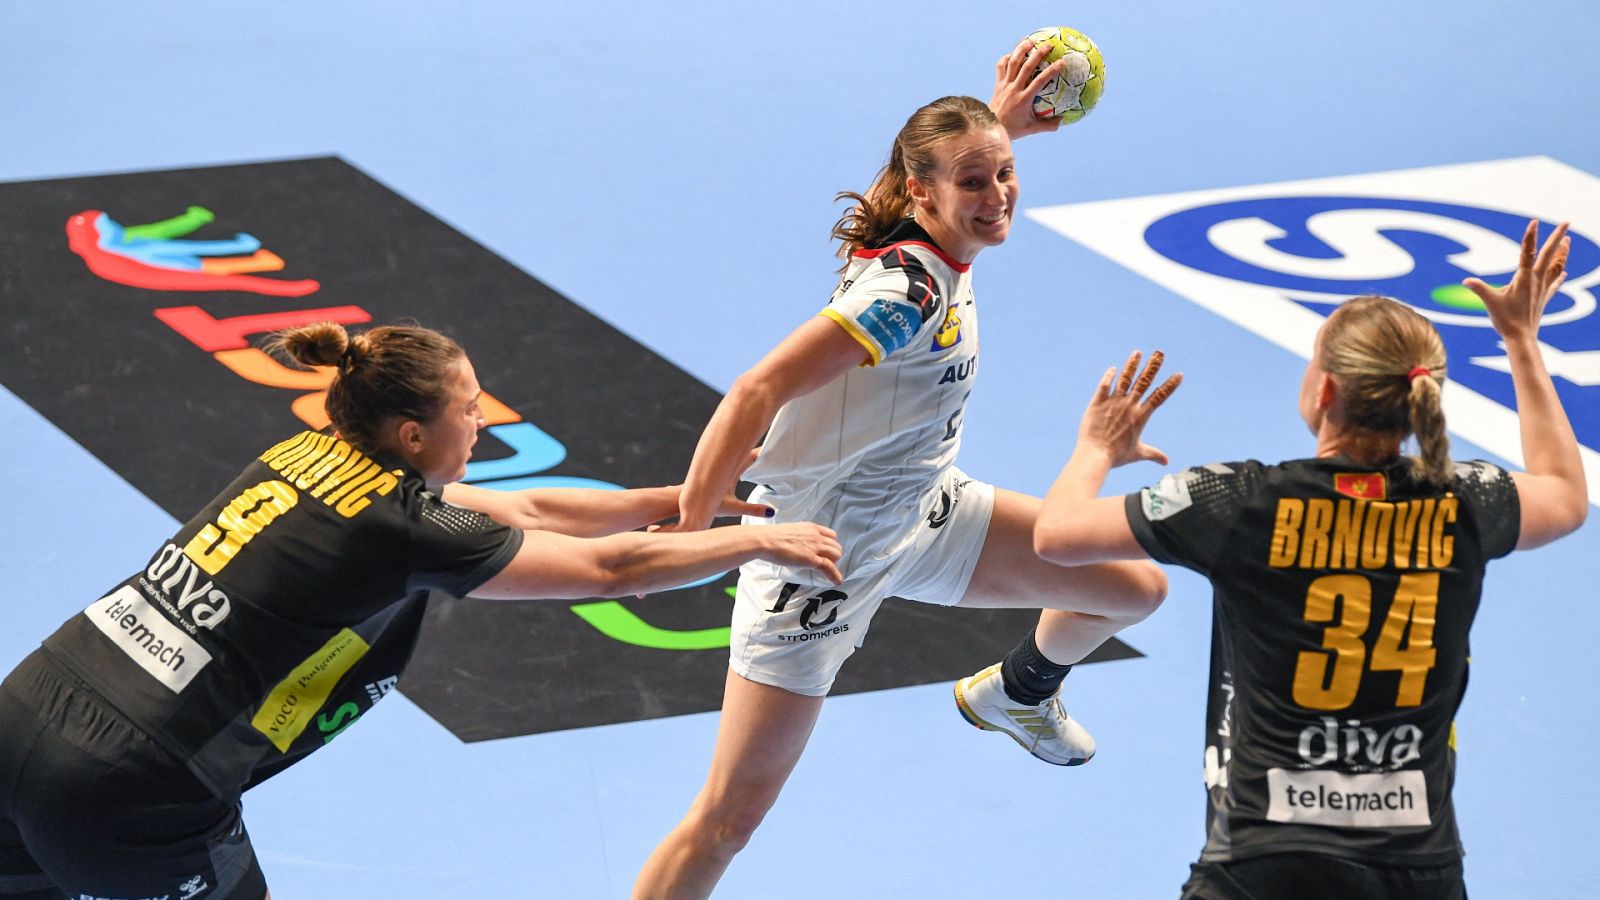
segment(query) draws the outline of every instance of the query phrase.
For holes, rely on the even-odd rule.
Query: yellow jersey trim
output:
[[[818,314],[837,323],[852,337],[866,349],[869,355],[868,360],[862,363],[863,366],[874,366],[882,360],[882,353],[876,345],[855,322],[831,308],[826,308]]]

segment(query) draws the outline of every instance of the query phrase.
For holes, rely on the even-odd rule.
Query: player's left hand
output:
[[[1169,462],[1164,452],[1141,441],[1142,430],[1152,415],[1178,387],[1182,380],[1182,373],[1173,375],[1152,391],[1149,391],[1164,361],[1164,354],[1159,350],[1153,352],[1143,371],[1138,371],[1142,353],[1134,350],[1119,375],[1115,367],[1108,369],[1099,382],[1081,421],[1078,440],[1081,445],[1097,445],[1106,451],[1113,467],[1145,459],[1165,465]]]
[[[1508,341],[1534,338],[1538,331],[1545,306],[1567,279],[1566,264],[1570,250],[1569,223],[1561,222],[1540,249],[1537,243],[1539,219],[1531,219],[1522,240],[1519,266],[1509,284],[1494,288],[1477,278],[1467,278],[1462,283],[1480,298],[1496,332]]]
[[[749,502],[741,499],[736,495],[730,493],[722,501],[717,513],[718,516],[749,516],[759,518],[771,518],[775,515],[775,511],[772,507],[762,504]]]
[[[740,498],[735,494],[729,492],[721,501],[715,512],[715,517],[739,517],[772,518],[775,514],[775,509],[768,505],[750,502]],[[658,530],[679,531],[703,530],[701,529],[680,529],[674,524],[657,523],[648,527],[651,532]],[[681,484],[676,488],[681,492]]]
[[[999,59],[996,65],[996,77],[993,95],[988,105],[1014,140],[1030,134],[1055,131],[1062,125],[1059,118],[1040,119],[1033,114],[1032,100],[1049,80],[1064,70],[1065,60],[1059,60],[1033,75],[1047,52],[1045,47],[1036,45],[1025,37],[1012,51]]]

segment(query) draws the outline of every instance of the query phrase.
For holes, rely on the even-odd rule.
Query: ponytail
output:
[[[1411,460],[1418,479],[1436,485],[1448,484],[1453,474],[1442,404],[1442,387],[1447,370],[1443,343],[1433,325],[1415,310],[1393,299],[1368,295],[1347,300],[1329,318],[1321,335],[1319,366],[1336,380],[1343,395],[1352,448],[1374,449],[1415,434],[1420,455]]]
[[[1411,382],[1408,398],[1410,426],[1418,444],[1419,457],[1412,459],[1414,472],[1420,480],[1439,485],[1448,483],[1453,475],[1453,464],[1449,455],[1449,444],[1442,407],[1442,387],[1431,373],[1409,376]]]

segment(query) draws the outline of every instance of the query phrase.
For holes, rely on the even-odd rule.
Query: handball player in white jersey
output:
[[[802,752],[836,673],[867,635],[872,616],[887,595],[949,606],[1044,608],[1039,627],[1005,660],[959,685],[961,713],[981,727],[1006,732],[1039,758],[1062,766],[1085,762],[1095,751],[1091,736],[1067,716],[1057,697],[1062,675],[1114,633],[1150,615],[1165,596],[1166,577],[1149,562],[1061,568],[1036,557],[1031,540],[1040,500],[971,479],[956,467],[964,410],[979,371],[979,315],[972,288],[972,263],[982,249],[1005,241],[1020,197],[1010,138],[1054,127],[1033,119],[1028,101],[1060,65],[1034,76],[1039,55],[1027,41],[998,63],[994,108],[970,97],[944,97],[916,111],[897,135],[888,163],[865,194],[843,194],[855,203],[834,229],[847,263],[830,303],[735,381],[701,436],[680,497],[680,529],[704,529],[762,438],[759,456],[744,477],[758,486],[750,500],[776,508],[778,522],[811,520],[835,529],[843,549],[838,586],[795,568],[759,564],[742,567],[731,631],[731,656],[719,733],[707,782],[686,816],[645,862],[634,897],[705,897],[766,815]]]

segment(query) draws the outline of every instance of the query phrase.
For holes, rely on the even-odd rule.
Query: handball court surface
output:
[[[0,2],[0,427],[10,485],[0,532],[0,662],[7,670],[58,625],[133,570],[255,453],[298,428],[314,383],[271,370],[223,320],[319,308],[355,324],[411,317],[460,338],[499,408],[468,479],[504,487],[601,482],[637,487],[677,480],[720,390],[827,299],[837,263],[827,238],[838,190],[865,190],[909,112],[944,93],[990,94],[994,60],[1034,27],[1069,24],[1096,39],[1108,62],[1106,97],[1084,122],[1016,144],[1023,199],[1009,240],[974,267],[984,322],[983,378],[969,405],[961,466],[976,477],[1040,495],[1069,454],[1081,406],[1098,375],[1133,349],[1161,348],[1187,381],[1147,433],[1178,464],[1304,456],[1314,447],[1294,409],[1308,338],[1331,296],[1381,288],[1435,315],[1451,352],[1453,455],[1517,463],[1516,431],[1492,336],[1442,283],[1452,270],[1503,275],[1506,222],[1531,215],[1574,220],[1572,277],[1541,338],[1590,464],[1591,501],[1600,482],[1600,326],[1590,288],[1600,277],[1600,93],[1585,73],[1600,23],[1587,3],[1356,3],[1225,10],[1168,2],[1100,6],[816,3],[802,6],[590,4],[120,6]],[[246,818],[276,897],[617,897],[702,784],[715,731],[730,577],[640,601],[526,604],[438,603],[408,678],[329,748],[245,796]],[[719,897],[1174,897],[1202,843],[1209,587],[1176,569],[1166,605],[1068,678],[1068,707],[1100,741],[1093,765],[1058,770],[961,721],[948,682],[998,658],[1034,617],[888,606],[847,669],[777,807],[722,882]],[[1587,751],[1600,740],[1593,689],[1595,521],[1565,541],[1491,566],[1474,635],[1471,687],[1459,718],[1457,803],[1473,897],[1582,898],[1600,894],[1591,823],[1600,791]],[[188,241],[253,236],[285,266],[254,276],[301,287],[181,291],[99,278],[69,246],[69,219],[90,209]],[[1115,472],[1108,490],[1135,490],[1163,472],[1148,463]]]

